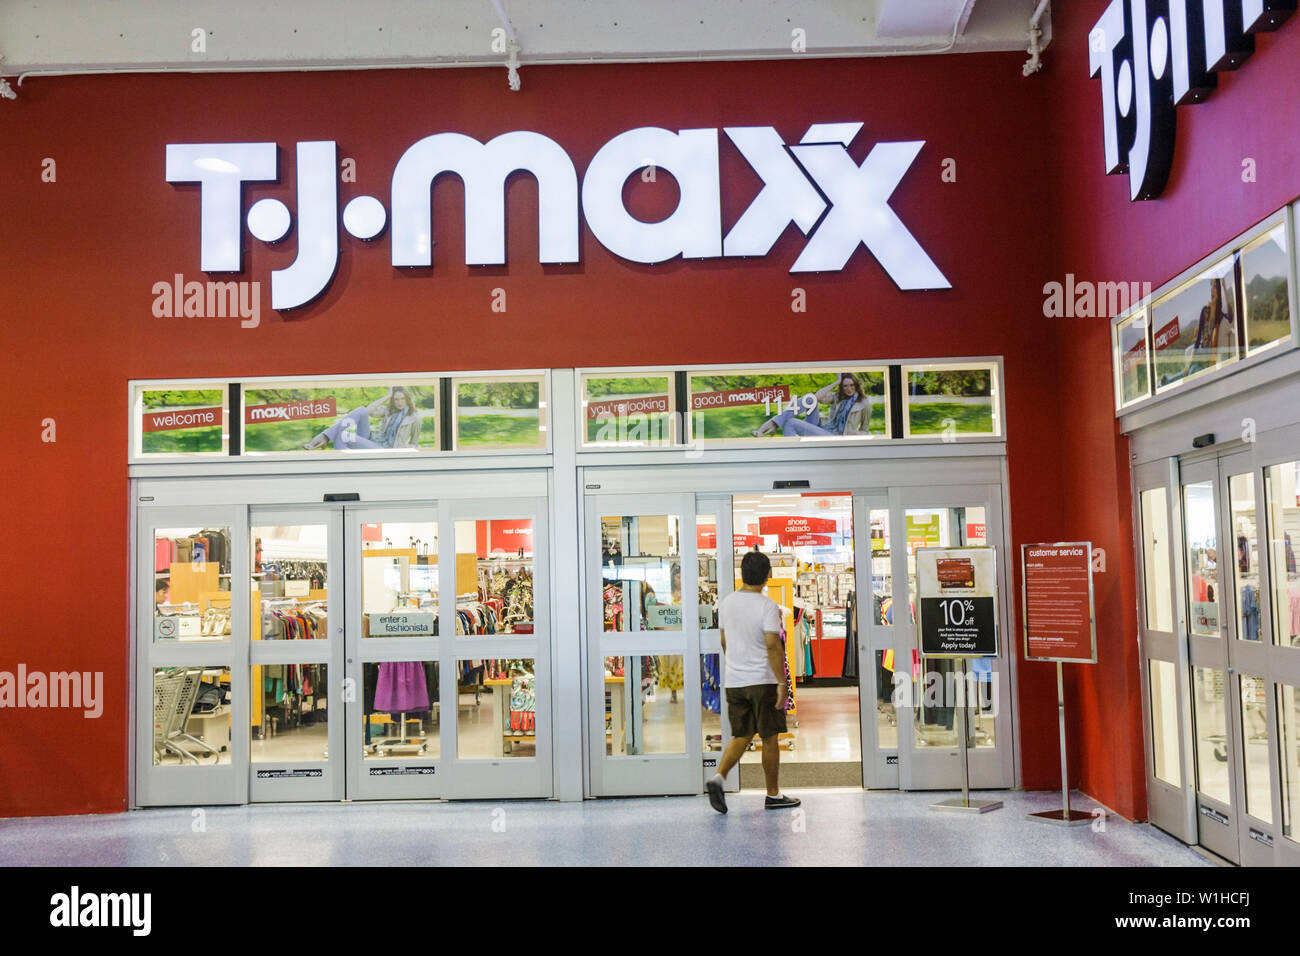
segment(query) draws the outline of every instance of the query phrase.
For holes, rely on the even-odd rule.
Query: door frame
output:
[[[671,794],[697,794],[703,792],[700,663],[701,644],[698,611],[697,496],[690,493],[668,494],[599,494],[585,497],[583,551],[586,556],[584,649],[588,675],[586,699],[590,784],[590,795],[598,797]],[[678,558],[681,568],[681,630],[605,632],[604,622],[602,565],[591,556],[601,553],[603,515],[651,516],[678,515]],[[652,656],[658,653],[683,656],[684,752],[680,753],[605,755],[604,686],[604,657],[613,656],[629,657]],[[625,701],[636,690],[624,687]]]
[[[134,657],[134,799],[139,806],[205,805],[243,804],[248,802],[249,744],[247,734],[235,732],[248,726],[249,698],[247,662],[249,602],[234,600],[234,581],[248,581],[248,535],[247,508],[235,506],[183,505],[143,505],[136,510]],[[166,644],[154,640],[155,530],[173,527],[230,528],[231,633],[230,640]],[[154,705],[154,669],[160,667],[229,668],[231,679],[229,762],[225,764],[153,765]]]
[[[457,706],[441,717],[441,766],[445,768],[441,794],[447,799],[548,799],[554,794],[553,765],[554,729],[552,718],[552,668],[548,504],[544,496],[505,498],[443,498],[439,503],[440,578],[439,621],[441,657],[440,699],[457,701]],[[533,521],[533,634],[456,635],[456,601],[445,601],[441,581],[456,581],[456,522],[525,519]],[[456,747],[460,716],[456,669],[458,660],[503,659],[508,658],[533,659],[536,708],[535,748],[533,757],[461,758]]]
[[[987,749],[967,746],[971,789],[1008,789],[1015,786],[1018,762],[1015,733],[1016,713],[1011,661],[1016,658],[1012,580],[1008,529],[1005,522],[1001,484],[964,484],[960,486],[919,486],[890,488],[891,544],[894,590],[911,598],[906,535],[906,514],[907,510],[984,507],[986,519],[985,545],[994,548],[999,582],[998,610],[999,656],[991,659],[994,675],[1006,675],[996,682],[995,746]],[[899,744],[899,788],[905,790],[954,790],[962,787],[959,747],[916,750],[914,726],[915,704],[897,709]],[[898,643],[907,649],[909,661],[913,649],[919,650],[919,633],[912,614],[895,615]],[[913,698],[925,691],[912,684]],[[893,537],[898,537],[902,547],[893,547]]]
[[[589,587],[591,571],[588,558],[589,500],[607,495],[685,493],[705,496],[770,493],[776,482],[807,481],[799,490],[847,492],[870,501],[890,500],[891,535],[898,520],[892,507],[892,491],[921,487],[960,490],[976,483],[996,490],[990,497],[989,509],[996,507],[1001,516],[1002,540],[990,541],[999,551],[999,572],[1004,582],[1011,581],[1006,461],[1000,444],[996,453],[960,446],[946,457],[931,457],[919,445],[915,457],[810,458],[805,451],[794,461],[775,457],[757,461],[745,459],[757,453],[752,449],[729,460],[701,463],[652,456],[579,454],[578,485],[583,501],[578,515],[582,528],[580,559],[585,596],[582,602],[584,686],[590,683],[592,668],[589,641],[593,611]],[[1010,703],[1010,732],[1006,737],[1009,787],[1021,786],[1017,655],[1007,651],[1004,666]],[[597,756],[588,705],[584,704],[584,736],[585,796],[595,796],[593,767]],[[869,763],[892,755],[879,749],[876,735],[863,735],[864,785]],[[1009,635],[1006,615],[1012,596],[1004,584],[1000,602],[1001,628]],[[961,462],[961,469],[953,469],[954,457]],[[893,588],[899,587],[895,569]]]
[[[327,668],[327,757],[322,760],[286,760],[254,764],[249,741],[249,803],[342,800],[345,794],[345,757],[344,732],[350,717],[344,691],[344,623],[346,610],[343,512],[339,506],[316,505],[308,507],[252,507],[248,509],[247,537],[250,546],[245,553],[251,555],[252,528],[269,525],[326,524],[327,541],[327,588],[332,592],[328,600],[327,636],[323,646],[321,641],[252,641],[252,605],[249,601],[248,659],[245,663],[249,690],[249,717],[240,734],[251,731],[253,693],[252,668],[282,664],[325,664]]]

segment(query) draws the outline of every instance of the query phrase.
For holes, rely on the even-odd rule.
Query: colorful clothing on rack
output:
[[[428,710],[429,699],[424,666],[421,662],[384,662],[379,665],[374,701],[374,710],[396,713]]]

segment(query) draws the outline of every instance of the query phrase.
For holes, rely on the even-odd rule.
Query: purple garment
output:
[[[383,662],[379,666],[374,702],[375,711],[397,713],[427,710],[429,705],[427,686],[423,665],[419,662]]]

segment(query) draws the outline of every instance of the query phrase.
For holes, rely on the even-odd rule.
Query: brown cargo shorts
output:
[[[776,683],[736,687],[727,687],[725,691],[728,708],[728,715],[732,736],[749,739],[756,733],[764,739],[787,731],[786,712],[776,708]]]

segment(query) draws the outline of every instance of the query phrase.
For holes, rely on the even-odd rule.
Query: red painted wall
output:
[[[1219,73],[1219,89],[1203,104],[1177,108],[1177,149],[1170,181],[1158,200],[1130,203],[1127,176],[1103,177],[1100,82],[1088,79],[1087,35],[1108,4],[1102,0],[1054,4],[1053,41],[1045,73],[1052,89],[1052,169],[1054,222],[1060,241],[1058,282],[1069,272],[1091,281],[1140,281],[1159,286],[1300,195],[1300,17],[1292,17],[1276,34],[1259,36],[1255,55],[1236,73]],[[1090,538],[1107,552],[1108,571],[1097,578],[1097,617],[1101,653],[1097,667],[1067,667],[1072,766],[1078,768],[1078,786],[1128,817],[1145,818],[1146,804],[1128,449],[1114,422],[1108,319],[1061,319],[1058,331],[1063,532],[1067,539]],[[1243,182],[1243,161],[1256,160],[1257,182]]]
[[[1071,84],[1020,77],[1020,54],[882,60],[527,68],[521,94],[507,91],[503,69],[211,76],[129,76],[30,80],[4,109],[6,175],[0,181],[0,308],[7,375],[0,382],[5,534],[0,541],[0,668],[104,670],[108,704],[97,722],[67,711],[0,710],[0,814],[119,811],[126,800],[128,597],[127,379],[148,378],[671,363],[789,361],[1003,354],[1006,362],[1013,544],[1061,537],[1062,428],[1057,406],[1057,330],[1042,318],[1040,288],[1053,273],[1055,180],[1041,136]],[[404,149],[424,134],[453,129],[484,139],[512,128],[542,131],[566,147],[580,172],[609,136],[637,126],[773,125],[794,142],[811,121],[865,120],[854,154],[859,161],[876,139],[926,139],[927,144],[892,204],[951,281],[952,291],[902,294],[863,249],[842,273],[794,277],[787,273],[804,239],[792,228],[767,259],[634,265],[613,258],[583,229],[581,265],[543,268],[536,263],[535,185],[523,177],[509,185],[509,268],[470,269],[463,264],[462,192],[454,181],[435,190],[435,268],[407,273],[390,267],[386,237],[370,248],[344,234],[338,276],[322,299],[287,320],[270,314],[268,274],[292,261],[294,239],[273,250],[248,237],[245,277],[263,281],[263,326],[243,331],[235,319],[152,318],[152,285],[179,272],[198,280],[198,189],[164,182],[165,143],[272,140],[281,144],[282,185],[249,187],[245,197],[280,196],[292,207],[294,141],[329,138],[357,162],[358,182],[341,186],[342,200],[367,192],[387,200],[392,167]],[[1031,789],[1056,785],[1054,683],[1048,666],[1022,667],[1023,780]],[[725,228],[747,204],[759,182],[723,138]],[[1132,735],[1123,718],[1096,705],[1097,735]],[[1109,428],[1104,387],[1085,429]],[[791,313],[791,289],[807,289],[807,314]],[[491,289],[506,289],[508,312],[491,313]],[[1069,74],[1081,103],[1093,92],[1075,69]],[[40,442],[44,418],[57,421],[57,443]],[[940,181],[942,159],[956,159],[956,183]],[[41,182],[42,159],[56,160],[57,182]],[[1093,163],[1078,187],[1092,188]]]

